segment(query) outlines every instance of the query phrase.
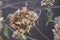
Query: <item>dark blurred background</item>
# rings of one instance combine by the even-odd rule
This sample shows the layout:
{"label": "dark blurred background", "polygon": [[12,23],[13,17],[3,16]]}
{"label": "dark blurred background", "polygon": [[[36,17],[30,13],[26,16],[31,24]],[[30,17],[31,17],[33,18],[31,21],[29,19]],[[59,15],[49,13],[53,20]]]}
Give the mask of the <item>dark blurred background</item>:
{"label": "dark blurred background", "polygon": [[[39,9],[41,9],[41,6],[40,6],[41,4],[40,4],[41,0],[2,0],[3,1],[3,7],[7,5],[8,5],[7,7],[2,9],[3,10],[3,16],[6,19],[9,13],[12,13],[15,12],[18,8],[20,9],[25,6],[25,3],[23,3],[27,1],[28,2],[28,9],[30,9],[30,10],[37,10],[38,13],[38,15],[40,10]],[[54,22],[50,22],[46,28],[46,22],[47,22],[47,10],[46,9],[43,9],[41,10],[41,15],[39,16],[38,22],[39,22],[39,25],[37,24],[36,27],[39,28],[40,31],[49,38],[50,40],[54,40],[54,36],[52,30],[54,28]],[[60,7],[56,7],[56,8],[54,8],[55,6],[60,6],[60,0],[55,0],[54,5],[52,9],[53,9],[53,19],[58,16],[60,16]],[[37,39],[37,40],[48,40],[44,38],[35,28],[34,28],[30,31],[32,36],[31,37]],[[11,30],[9,30],[9,34],[10,34],[10,39],[8,39],[3,35],[3,33],[0,33],[4,40],[18,40],[11,37],[12,31]],[[8,4],[10,4],[10,6]],[[8,23],[8,22],[5,22]],[[14,4],[14,5],[13,4]],[[13,6],[12,6],[13,5]],[[29,40],[29,39],[28,40]]]}

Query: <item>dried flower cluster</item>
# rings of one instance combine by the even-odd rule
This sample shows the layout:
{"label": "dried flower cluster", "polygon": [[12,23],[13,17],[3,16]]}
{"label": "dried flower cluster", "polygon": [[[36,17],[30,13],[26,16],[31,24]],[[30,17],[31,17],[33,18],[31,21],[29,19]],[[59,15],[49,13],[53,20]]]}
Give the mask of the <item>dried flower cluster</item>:
{"label": "dried flower cluster", "polygon": [[[20,10],[19,8],[15,13],[11,14],[9,20],[10,18],[9,23],[10,21],[10,26],[15,30],[13,34],[13,37],[17,36],[16,37],[20,35],[21,37],[25,32],[29,32],[33,25],[32,26],[32,21],[36,21],[38,18],[38,16],[35,11],[31,11],[29,10],[25,7],[24,7]],[[24,37],[24,36],[23,35],[23,37]]]}
{"label": "dried flower cluster", "polygon": [[54,29],[52,30],[54,34],[54,35],[58,35],[60,38],[60,23],[59,23],[57,24],[56,24]]}
{"label": "dried flower cluster", "polygon": [[41,2],[41,6],[48,5],[53,5],[54,0],[42,0]]}

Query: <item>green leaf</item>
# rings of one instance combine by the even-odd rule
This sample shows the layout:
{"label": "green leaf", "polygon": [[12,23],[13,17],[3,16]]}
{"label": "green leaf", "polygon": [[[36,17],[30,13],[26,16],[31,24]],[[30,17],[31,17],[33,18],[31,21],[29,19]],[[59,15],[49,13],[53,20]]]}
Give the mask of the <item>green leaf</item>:
{"label": "green leaf", "polygon": [[48,16],[48,21],[51,21],[52,20],[52,16]]}
{"label": "green leaf", "polygon": [[52,9],[49,5],[48,10],[49,11],[47,12],[52,13]]}
{"label": "green leaf", "polygon": [[17,40],[24,40],[22,37],[22,36]]}
{"label": "green leaf", "polygon": [[52,20],[52,16],[48,16],[48,22],[47,20],[46,27]]}
{"label": "green leaf", "polygon": [[27,36],[32,36],[30,32],[25,34],[29,35]]}
{"label": "green leaf", "polygon": [[4,23],[3,22],[3,27],[2,31],[5,36],[9,39],[8,27],[8,25]]}

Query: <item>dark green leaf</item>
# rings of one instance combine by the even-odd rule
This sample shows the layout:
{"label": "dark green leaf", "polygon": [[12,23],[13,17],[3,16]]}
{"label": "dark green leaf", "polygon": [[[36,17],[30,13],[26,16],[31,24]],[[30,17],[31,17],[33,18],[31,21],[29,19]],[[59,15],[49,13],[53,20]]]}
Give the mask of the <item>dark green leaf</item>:
{"label": "dark green leaf", "polygon": [[48,16],[48,22],[47,20],[46,27],[52,20],[52,16]]}

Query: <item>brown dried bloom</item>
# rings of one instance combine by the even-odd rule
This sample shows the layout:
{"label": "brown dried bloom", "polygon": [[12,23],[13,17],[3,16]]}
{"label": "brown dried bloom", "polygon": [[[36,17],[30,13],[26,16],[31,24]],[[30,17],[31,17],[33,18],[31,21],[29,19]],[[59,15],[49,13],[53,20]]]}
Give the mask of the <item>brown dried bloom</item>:
{"label": "brown dried bloom", "polygon": [[57,24],[56,24],[54,29],[52,30],[54,33],[54,35],[56,35],[60,36],[60,23],[59,23]]}
{"label": "brown dried bloom", "polygon": [[10,21],[10,25],[15,31],[13,34],[17,31],[19,31],[19,33],[24,34],[25,32],[29,32],[32,27],[32,21],[36,21],[38,18],[38,16],[35,11],[31,11],[29,10],[25,7],[24,6],[21,10],[19,9],[14,13],[10,15],[9,20],[10,18],[9,23]]}
{"label": "brown dried bloom", "polygon": [[42,0],[41,2],[41,6],[48,5],[53,5],[54,0]]}

